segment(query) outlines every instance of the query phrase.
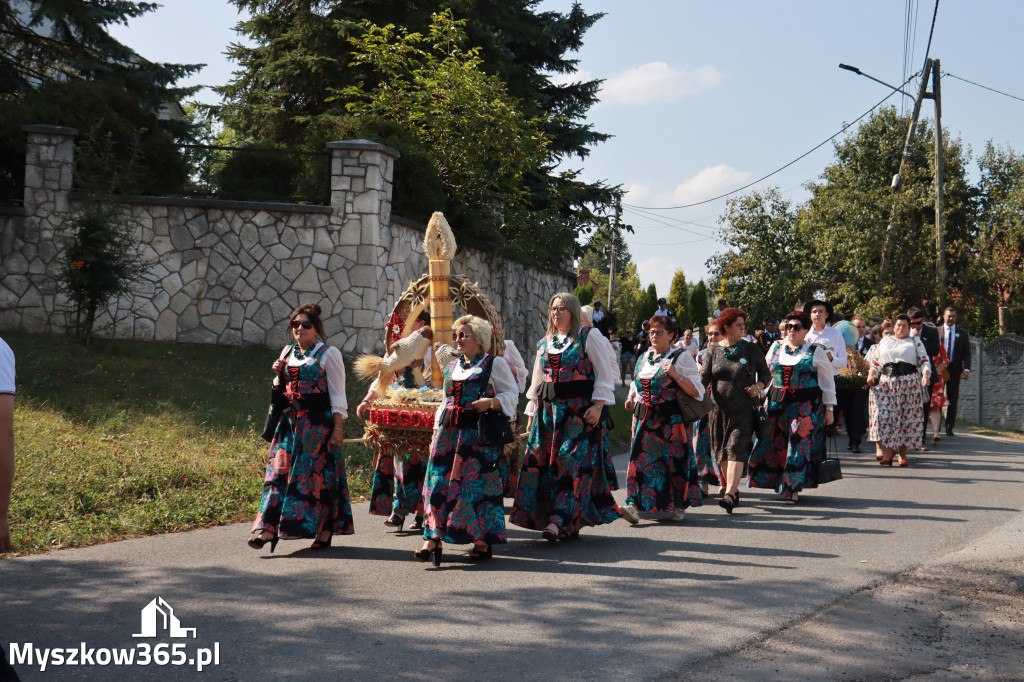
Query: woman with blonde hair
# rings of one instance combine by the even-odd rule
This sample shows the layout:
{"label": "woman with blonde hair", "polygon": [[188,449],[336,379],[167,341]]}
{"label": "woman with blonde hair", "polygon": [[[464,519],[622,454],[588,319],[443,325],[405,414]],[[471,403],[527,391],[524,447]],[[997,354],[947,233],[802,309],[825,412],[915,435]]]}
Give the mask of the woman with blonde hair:
{"label": "woman with blonde hair", "polygon": [[481,422],[488,419],[508,422],[514,416],[518,401],[518,384],[504,357],[490,355],[492,327],[486,320],[467,314],[453,323],[455,350],[461,355],[443,368],[445,399],[435,415],[435,431],[429,457],[423,493],[425,526],[423,547],[413,554],[418,561],[426,561],[433,556],[433,565],[440,566],[443,544],[474,544],[468,559],[478,561],[491,559],[493,545],[506,543],[503,497],[503,442],[481,443]]}
{"label": "woman with blonde hair", "polygon": [[515,525],[542,532],[543,537],[552,543],[577,535],[581,528],[609,523],[620,517],[611,492],[617,484],[611,464],[604,407],[614,402],[614,373],[604,360],[610,351],[610,344],[604,336],[581,324],[581,305],[573,294],[562,292],[554,295],[549,302],[547,334],[538,343],[526,413],[531,418],[525,458],[513,507],[509,519]]}

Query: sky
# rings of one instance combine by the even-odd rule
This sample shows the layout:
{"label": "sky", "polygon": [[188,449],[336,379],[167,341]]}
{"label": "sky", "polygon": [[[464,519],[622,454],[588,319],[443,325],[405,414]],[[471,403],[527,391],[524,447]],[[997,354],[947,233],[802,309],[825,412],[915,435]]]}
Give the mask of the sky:
{"label": "sky", "polygon": [[[595,147],[585,159],[568,159],[564,166],[582,170],[584,179],[622,186],[626,192],[622,220],[634,228],[626,238],[644,287],[653,282],[664,296],[676,271],[682,269],[691,283],[708,276],[707,259],[725,248],[717,237],[726,198],[668,211],[661,209],[700,202],[749,184],[783,167],[842,130],[893,92],[884,86],[837,67],[842,62],[895,86],[922,69],[934,7],[934,0],[860,0],[853,2],[810,0],[730,0],[582,0],[586,12],[606,14],[585,35],[575,79],[604,79],[599,103],[589,111],[588,121],[613,139]],[[1024,102],[956,79],[953,75],[1024,99],[1024,85],[1017,66],[1024,61],[1024,43],[1018,36],[1024,21],[1024,2],[1013,0],[941,0],[929,55],[941,61],[942,124],[948,133],[973,149],[975,161],[989,139],[1024,153]],[[233,29],[240,18],[235,7],[225,0],[166,0],[160,8],[110,32],[149,60],[209,65],[185,84],[219,85],[229,81],[235,65],[223,55],[229,43],[241,40]],[[831,142],[746,191],[776,187],[796,205],[807,199],[805,184],[816,179],[833,158]],[[568,11],[572,0],[541,0],[539,11]],[[884,103],[909,111],[913,101],[896,93]],[[934,119],[933,103],[925,101],[921,118]],[[198,100],[217,102],[211,90],[200,91]],[[904,88],[916,94],[916,81]]]}

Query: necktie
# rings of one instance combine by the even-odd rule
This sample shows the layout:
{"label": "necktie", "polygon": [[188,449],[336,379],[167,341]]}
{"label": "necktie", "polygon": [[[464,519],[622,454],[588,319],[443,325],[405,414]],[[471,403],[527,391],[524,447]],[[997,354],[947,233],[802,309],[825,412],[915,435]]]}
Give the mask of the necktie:
{"label": "necktie", "polygon": [[955,333],[954,332],[954,327],[947,327],[947,332],[946,336],[947,344],[947,356],[949,360],[952,360],[952,352]]}

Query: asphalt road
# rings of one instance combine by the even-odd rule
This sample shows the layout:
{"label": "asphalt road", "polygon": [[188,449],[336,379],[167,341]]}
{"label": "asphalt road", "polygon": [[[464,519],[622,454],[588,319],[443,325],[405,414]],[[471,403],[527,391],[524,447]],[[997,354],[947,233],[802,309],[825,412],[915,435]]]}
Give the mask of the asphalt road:
{"label": "asphalt road", "polygon": [[[680,525],[646,518],[634,527],[623,521],[584,532],[577,541],[549,545],[536,533],[509,527],[509,540],[489,563],[471,564],[464,558],[468,547],[450,547],[439,570],[412,560],[421,540],[414,534],[387,533],[380,517],[369,517],[367,504],[356,505],[356,532],[323,553],[307,550],[308,541],[282,542],[274,555],[247,548],[248,525],[234,525],[0,561],[0,639],[10,657],[12,642],[37,648],[99,649],[181,644],[180,665],[47,665],[16,663],[23,680],[96,679],[305,679],[377,680],[550,679],[595,680],[692,679],[691,673],[711,671],[721,679],[797,679],[787,672],[791,647],[775,646],[768,668],[742,655],[782,640],[825,613],[841,620],[842,606],[869,591],[886,606],[885,590],[897,577],[954,561],[1016,560],[1024,556],[1024,443],[966,434],[942,442],[938,451],[916,455],[910,468],[881,468],[870,454],[843,457],[844,479],[802,494],[800,506],[788,507],[767,491],[743,491],[743,505],[730,517],[710,497]],[[196,638],[142,638],[141,609],[158,596],[172,606],[182,628],[196,628]],[[838,667],[853,657],[902,656],[895,650],[816,658],[814,646],[799,659],[808,679],[839,679]],[[199,649],[217,650],[219,661],[199,673],[187,661],[201,655]],[[860,622],[858,632],[891,629],[891,615],[882,608],[876,624]],[[879,668],[841,679],[885,679]]]}

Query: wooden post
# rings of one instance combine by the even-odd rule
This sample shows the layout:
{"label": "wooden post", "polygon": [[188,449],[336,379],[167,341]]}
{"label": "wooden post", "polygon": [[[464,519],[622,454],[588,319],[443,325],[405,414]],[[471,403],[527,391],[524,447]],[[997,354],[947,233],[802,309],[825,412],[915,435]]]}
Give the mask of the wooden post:
{"label": "wooden post", "polygon": [[935,221],[937,260],[936,269],[936,299],[938,310],[942,311],[946,300],[946,252],[942,217],[943,211],[943,138],[941,119],[940,66],[939,59],[934,59],[932,63],[933,96],[935,108]]}

